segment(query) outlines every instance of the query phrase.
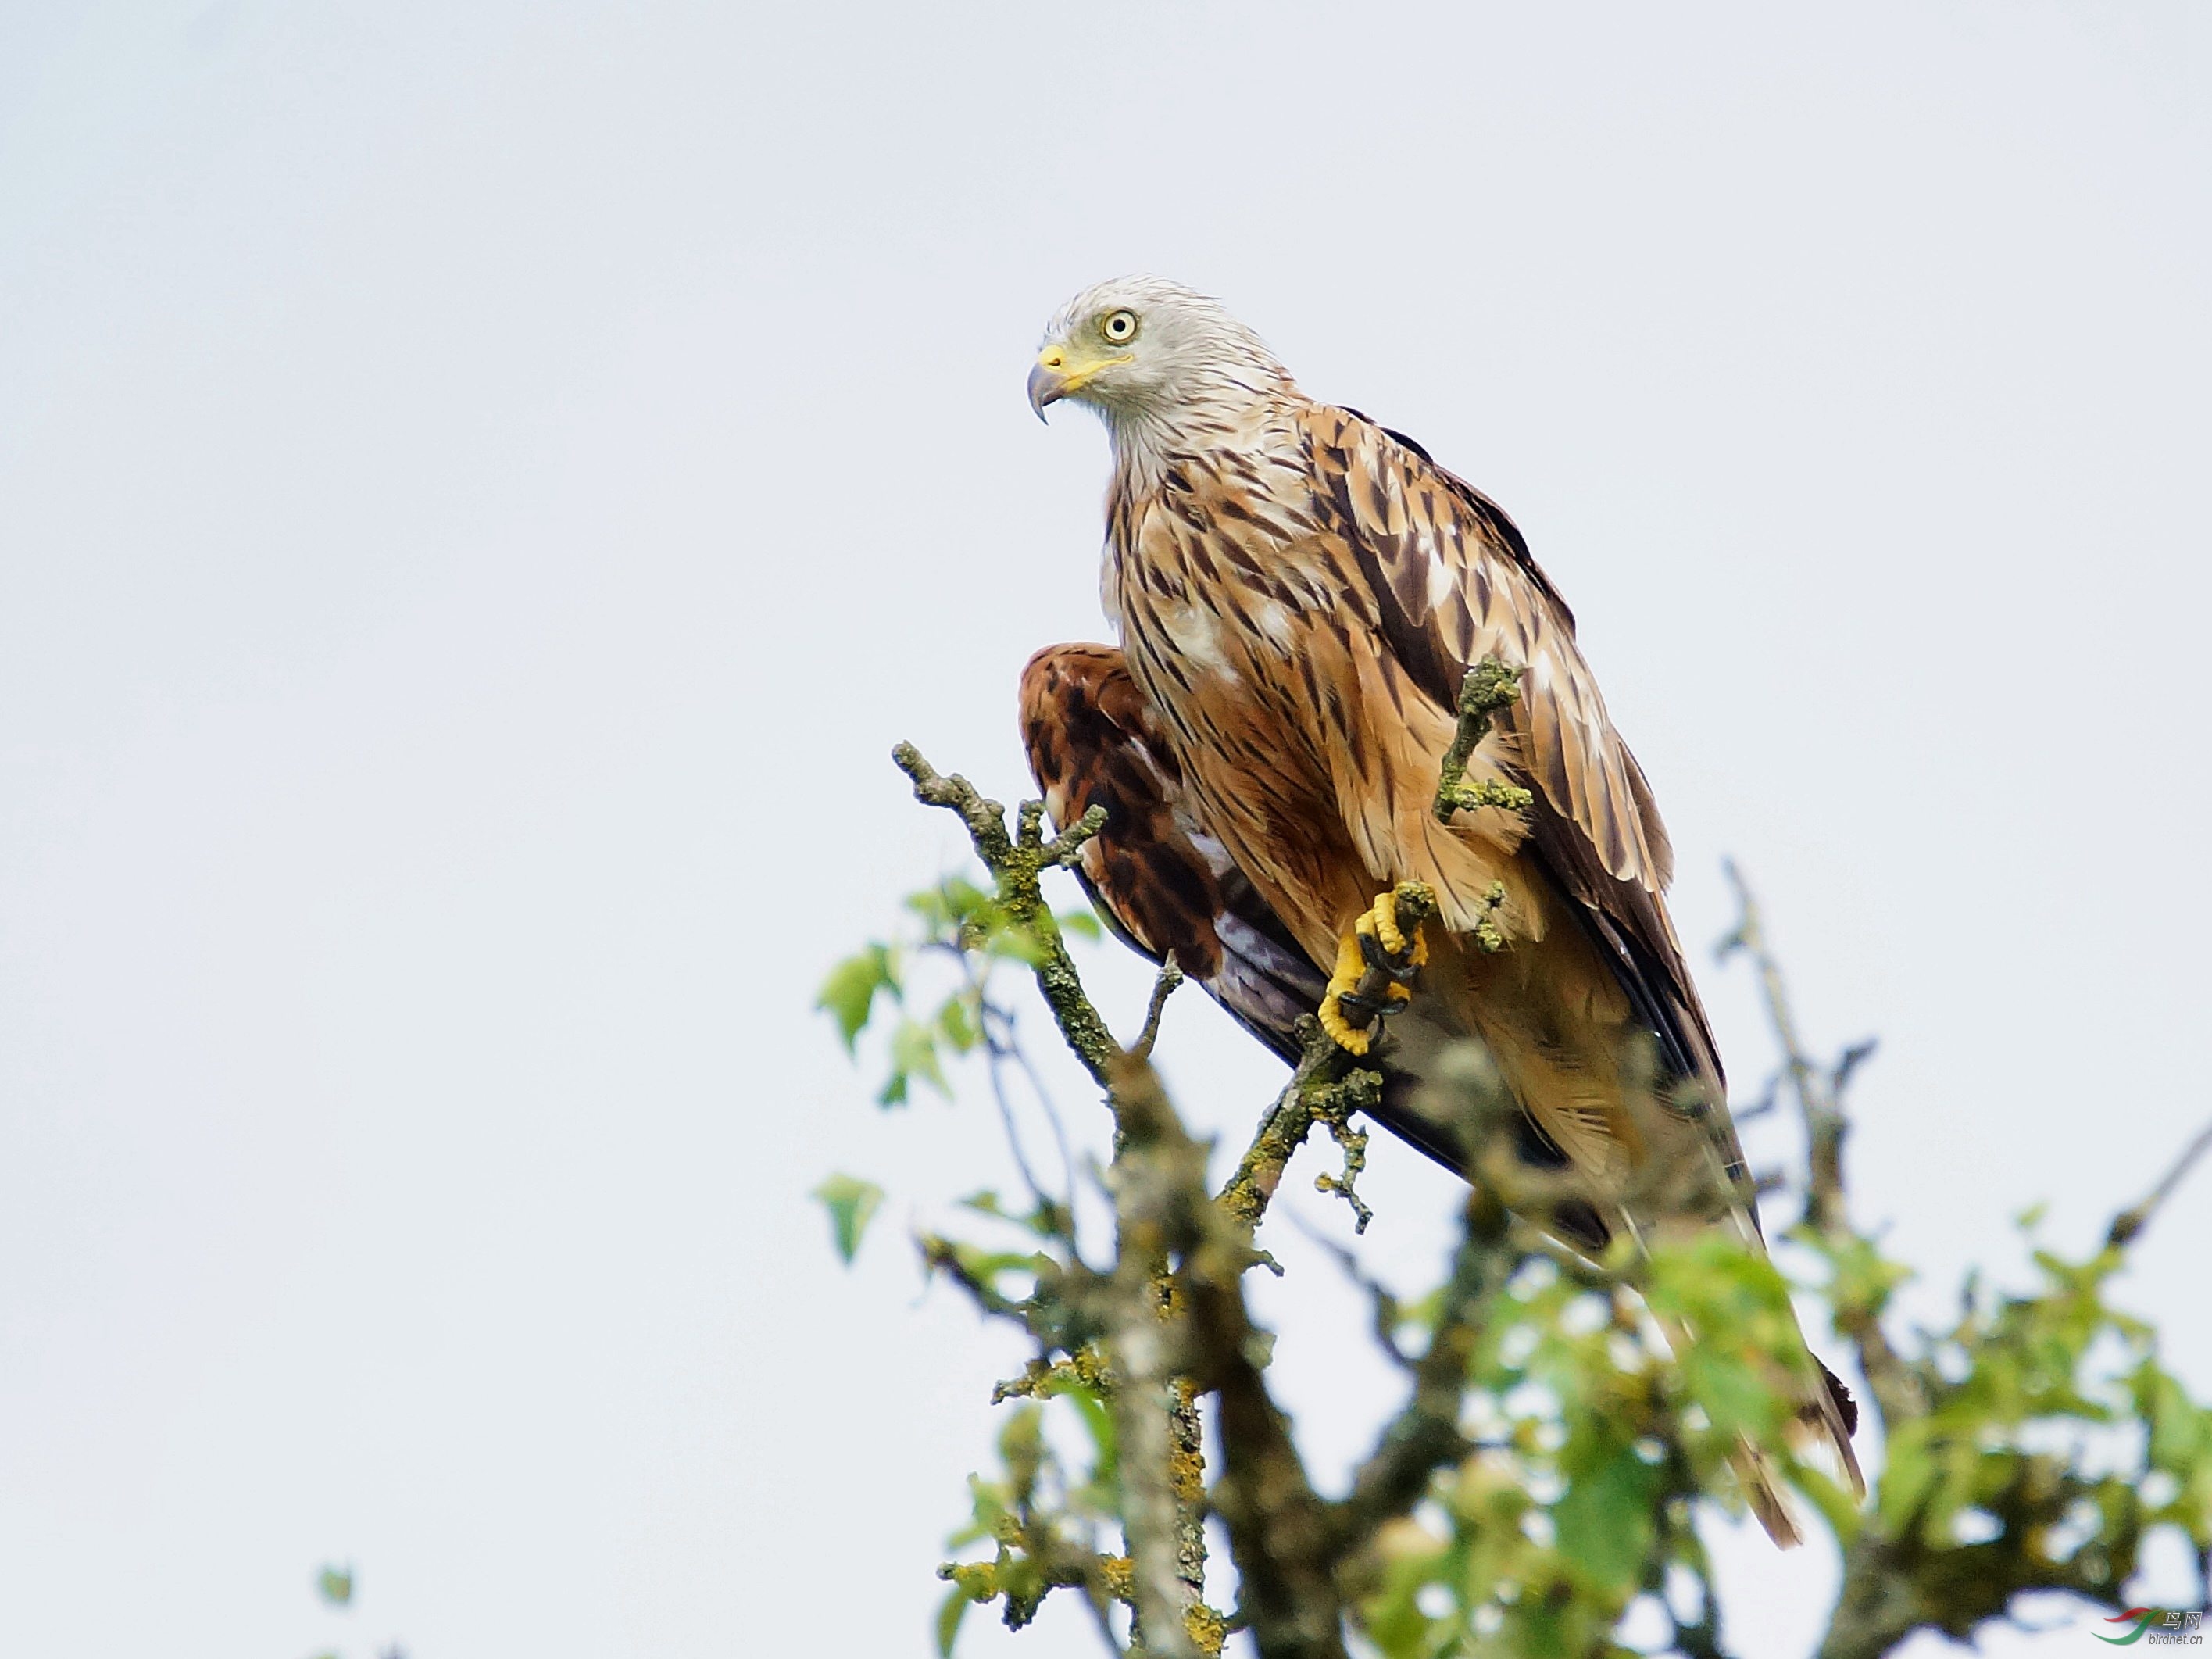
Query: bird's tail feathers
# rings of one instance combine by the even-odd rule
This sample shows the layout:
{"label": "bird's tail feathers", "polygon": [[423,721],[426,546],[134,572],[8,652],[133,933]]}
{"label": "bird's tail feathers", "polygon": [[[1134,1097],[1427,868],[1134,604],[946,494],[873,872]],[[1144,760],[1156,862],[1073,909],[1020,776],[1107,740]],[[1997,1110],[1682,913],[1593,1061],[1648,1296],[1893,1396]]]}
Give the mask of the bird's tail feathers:
{"label": "bird's tail feathers", "polygon": [[1802,1542],[1802,1535],[1781,1488],[1771,1458],[1747,1437],[1742,1437],[1730,1461],[1747,1504],[1773,1543],[1781,1549],[1793,1549]]}
{"label": "bird's tail feathers", "polygon": [[[1807,1349],[1798,1407],[1787,1433],[1792,1449],[1815,1463],[1833,1462],[1856,1498],[1863,1499],[1868,1489],[1850,1441],[1857,1422],[1857,1407],[1845,1385]],[[1729,1459],[1748,1507],[1778,1548],[1792,1549],[1802,1541],[1802,1534],[1772,1456],[1746,1436]],[[1694,1338],[1691,1330],[1679,1320],[1660,1322],[1668,1344],[1679,1355]]]}
{"label": "bird's tail feathers", "polygon": [[1857,1405],[1846,1385],[1815,1356],[1812,1361],[1818,1373],[1817,1385],[1800,1408],[1796,1422],[1793,1426],[1793,1443],[1802,1445],[1808,1442],[1832,1453],[1855,1498],[1864,1499],[1868,1486],[1851,1444],[1859,1418]]}

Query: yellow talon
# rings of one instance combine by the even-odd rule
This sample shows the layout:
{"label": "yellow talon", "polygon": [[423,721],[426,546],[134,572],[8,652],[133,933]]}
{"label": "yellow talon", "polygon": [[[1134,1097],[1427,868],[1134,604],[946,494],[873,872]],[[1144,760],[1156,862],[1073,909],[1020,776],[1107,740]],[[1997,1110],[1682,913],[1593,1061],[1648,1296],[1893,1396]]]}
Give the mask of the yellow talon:
{"label": "yellow talon", "polygon": [[[1426,963],[1426,944],[1417,926],[1409,942],[1397,920],[1395,889],[1380,894],[1369,911],[1356,919],[1352,931],[1340,938],[1336,963],[1317,1014],[1324,1030],[1340,1046],[1356,1056],[1368,1053],[1378,1019],[1364,1029],[1350,1026],[1340,1006],[1343,997],[1355,994],[1369,967],[1361,937],[1373,937],[1384,953],[1416,969]],[[1412,993],[1406,985],[1391,981],[1384,988],[1384,994],[1395,1002],[1409,1000]]]}
{"label": "yellow talon", "polygon": [[1386,952],[1393,956],[1402,955],[1405,947],[1402,934],[1396,921],[1395,893],[1394,890],[1379,895],[1370,910],[1355,921],[1355,931],[1374,936]]}
{"label": "yellow talon", "polygon": [[1354,1055],[1364,1055],[1370,1044],[1370,1032],[1350,1026],[1345,1019],[1340,1006],[1341,997],[1354,992],[1365,969],[1364,957],[1355,932],[1340,939],[1336,964],[1316,1015],[1325,1031],[1338,1045]]}
{"label": "yellow talon", "polygon": [[[1370,909],[1355,921],[1355,932],[1373,935],[1385,953],[1394,957],[1405,957],[1409,945],[1401,928],[1396,914],[1397,893],[1395,888],[1379,894]],[[1417,927],[1411,945],[1411,964],[1415,967],[1425,965],[1427,953],[1425,940]]]}

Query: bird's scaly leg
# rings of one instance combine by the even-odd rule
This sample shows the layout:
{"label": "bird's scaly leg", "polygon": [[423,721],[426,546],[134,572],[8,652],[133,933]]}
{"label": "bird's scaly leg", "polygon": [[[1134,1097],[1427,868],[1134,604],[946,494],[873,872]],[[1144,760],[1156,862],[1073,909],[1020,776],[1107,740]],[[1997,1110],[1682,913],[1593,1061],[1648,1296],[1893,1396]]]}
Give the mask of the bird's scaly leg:
{"label": "bird's scaly leg", "polygon": [[1382,893],[1340,940],[1335,966],[1317,1015],[1323,1029],[1341,1047],[1354,1055],[1366,1054],[1379,1021],[1402,1008],[1412,995],[1407,983],[1428,959],[1419,921],[1434,910],[1434,897],[1422,884],[1407,883]]}

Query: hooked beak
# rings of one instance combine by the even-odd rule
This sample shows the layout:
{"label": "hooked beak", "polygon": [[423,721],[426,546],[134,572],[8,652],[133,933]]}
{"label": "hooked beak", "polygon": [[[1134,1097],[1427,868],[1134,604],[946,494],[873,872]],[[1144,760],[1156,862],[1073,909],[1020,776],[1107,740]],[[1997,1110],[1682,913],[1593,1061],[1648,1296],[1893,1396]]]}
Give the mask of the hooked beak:
{"label": "hooked beak", "polygon": [[1027,389],[1030,406],[1042,421],[1045,409],[1052,404],[1079,394],[1103,371],[1133,362],[1133,357],[1127,353],[1078,361],[1066,344],[1057,342],[1045,347],[1028,376]]}
{"label": "hooked beak", "polygon": [[1028,375],[1026,387],[1030,404],[1042,422],[1045,420],[1045,410],[1050,404],[1061,399],[1067,392],[1066,355],[1062,348],[1052,347],[1044,351]]}

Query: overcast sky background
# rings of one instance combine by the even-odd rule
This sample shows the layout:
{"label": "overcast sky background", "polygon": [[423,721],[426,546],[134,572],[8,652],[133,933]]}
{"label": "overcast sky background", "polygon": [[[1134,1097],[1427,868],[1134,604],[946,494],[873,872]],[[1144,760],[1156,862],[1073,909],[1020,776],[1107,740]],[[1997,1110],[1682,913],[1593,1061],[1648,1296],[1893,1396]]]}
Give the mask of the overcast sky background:
{"label": "overcast sky background", "polygon": [[[937,1553],[993,1431],[984,1395],[1015,1351],[912,1268],[914,1219],[1006,1166],[982,1101],[880,1117],[808,1003],[822,969],[960,852],[883,759],[896,738],[1015,794],[1014,676],[1038,644],[1093,636],[1104,437],[1079,410],[1038,428],[1021,392],[1041,324],[1073,290],[1120,270],[1158,270],[1224,296],[1319,394],[1403,428],[1506,504],[1576,609],[1614,713],[1654,779],[1681,857],[1676,914],[1698,957],[1729,921],[1718,860],[1735,854],[1763,889],[1811,1030],[1824,1044],[1880,1033],[1851,1152],[1862,1210],[1929,1271],[1931,1315],[1972,1260],[2018,1269],[2008,1217],[2047,1198],[2053,1239],[2081,1247],[2208,1115],[2207,464],[2212,447],[2212,13],[2178,3],[1503,6],[35,3],[0,16],[0,1651],[39,1658],[283,1659],[403,1638],[412,1657],[925,1652]],[[1292,1273],[1279,1372],[1324,1474],[1341,1469],[1396,1389],[1345,1332],[1358,1311],[1295,1231],[1269,1227]],[[2212,1178],[2163,1217],[2124,1285],[2201,1394],[2212,1393]],[[1832,1583],[1822,1550],[1778,1559],[1753,1538],[1725,1549],[1747,1656],[1805,1654]],[[1274,1076],[1194,994],[1173,1006],[1164,1058],[1194,1121],[1239,1132]],[[1378,1145],[1367,1259],[1412,1283],[1439,1262],[1449,1183]],[[882,1179],[896,1198],[849,1273],[804,1194],[832,1168]],[[1767,1063],[1747,984],[1703,969],[1740,1089]],[[1079,1621],[1056,1616],[1018,1647],[978,1621],[974,1654],[1091,1652]],[[320,1560],[357,1563],[363,1600],[341,1620],[309,1593]],[[1131,1023],[1145,980],[1102,954],[1101,995]],[[2084,1652],[2083,1626],[1989,1648]],[[2142,1599],[2183,1594],[2171,1554]]]}

